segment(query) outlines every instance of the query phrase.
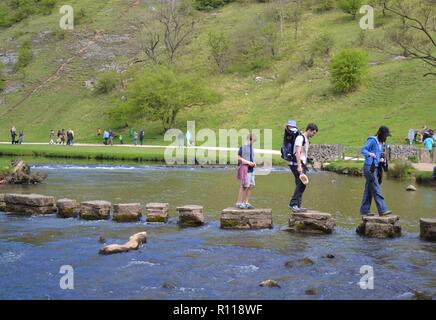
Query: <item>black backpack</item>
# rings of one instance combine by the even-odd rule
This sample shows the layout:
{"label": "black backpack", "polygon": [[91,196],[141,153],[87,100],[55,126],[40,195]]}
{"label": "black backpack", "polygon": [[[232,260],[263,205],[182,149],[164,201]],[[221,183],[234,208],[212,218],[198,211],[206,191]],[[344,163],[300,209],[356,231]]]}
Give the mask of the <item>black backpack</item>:
{"label": "black backpack", "polygon": [[[293,131],[285,129],[284,134],[283,143],[281,149],[281,157],[283,160],[296,162],[296,158],[294,152],[294,146],[296,138],[301,135],[302,137],[302,133],[298,130],[297,131]],[[306,141],[303,137],[303,146],[305,145]]]}

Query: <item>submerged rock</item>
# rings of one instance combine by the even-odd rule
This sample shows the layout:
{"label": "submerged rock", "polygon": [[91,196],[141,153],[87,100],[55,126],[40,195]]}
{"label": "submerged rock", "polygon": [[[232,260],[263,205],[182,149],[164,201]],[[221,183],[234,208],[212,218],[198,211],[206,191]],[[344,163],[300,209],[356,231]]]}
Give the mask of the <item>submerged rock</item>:
{"label": "submerged rock", "polygon": [[306,289],[305,292],[306,295],[317,295],[319,294],[319,290],[316,288],[308,288],[310,289]]}
{"label": "submerged rock", "polygon": [[336,226],[335,221],[329,213],[325,213],[314,211],[310,211],[303,213],[293,213],[289,219],[289,228],[286,229],[287,231],[303,233],[322,234],[330,234],[334,232]]}
{"label": "submerged rock", "polygon": [[425,292],[423,292],[416,290],[412,289],[413,294],[412,299],[415,300],[433,300],[433,295],[429,293]]}
{"label": "submerged rock", "polygon": [[171,282],[165,282],[162,286],[162,288],[169,289],[176,289],[176,285]]}
{"label": "submerged rock", "polygon": [[361,235],[378,238],[390,238],[397,237],[401,236],[401,226],[399,221],[399,217],[395,215],[389,215],[387,216],[378,217],[376,216],[363,216],[362,218],[363,222],[357,227],[356,232]]}
{"label": "submerged rock", "polygon": [[436,218],[421,218],[420,221],[420,238],[423,240],[432,241],[436,241]]}
{"label": "submerged rock", "polygon": [[277,281],[270,279],[266,280],[265,280],[260,283],[259,286],[264,287],[272,288],[274,287],[281,288]]}
{"label": "submerged rock", "polygon": [[289,261],[285,262],[284,266],[288,268],[299,267],[309,266],[314,264],[314,262],[312,259],[308,258],[304,258],[294,261]]}
{"label": "submerged rock", "polygon": [[126,204],[114,204],[113,220],[119,222],[135,222],[140,220],[141,216],[142,216],[140,207],[140,203],[130,203]]}
{"label": "submerged rock", "polygon": [[192,227],[199,226],[203,225],[205,220],[204,217],[203,212],[203,208],[202,206],[194,205],[185,205],[187,206],[177,207],[177,210],[179,214],[179,219],[178,224],[183,227]]}
{"label": "submerged rock", "polygon": [[145,232],[140,232],[133,235],[129,238],[129,241],[122,245],[116,244],[109,245],[105,246],[100,249],[99,254],[106,255],[108,255],[118,253],[127,252],[131,250],[138,250],[141,244],[146,243],[147,239],[147,233]]}
{"label": "submerged rock", "polygon": [[111,203],[107,201],[97,200],[95,201],[88,201],[80,203],[79,214],[81,219],[88,220],[96,220],[109,219],[111,207]]}
{"label": "submerged rock", "polygon": [[222,211],[220,220],[222,229],[254,229],[273,228],[272,213],[272,209],[247,209],[227,208]]}

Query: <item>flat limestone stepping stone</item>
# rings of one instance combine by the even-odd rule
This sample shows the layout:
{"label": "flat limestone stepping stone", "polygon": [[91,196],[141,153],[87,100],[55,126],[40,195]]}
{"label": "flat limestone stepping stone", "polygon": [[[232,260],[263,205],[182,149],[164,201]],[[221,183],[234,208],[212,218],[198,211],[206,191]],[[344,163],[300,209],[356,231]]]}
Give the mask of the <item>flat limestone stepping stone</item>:
{"label": "flat limestone stepping stone", "polygon": [[96,220],[109,219],[111,207],[113,205],[107,201],[97,200],[95,201],[91,201],[81,202],[80,205],[80,212],[79,214],[81,219],[88,220]]}
{"label": "flat limestone stepping stone", "polygon": [[55,206],[55,201],[54,197],[36,194],[4,194],[4,202],[8,205],[17,205],[33,207],[51,207]]}
{"label": "flat limestone stepping stone", "polygon": [[135,222],[140,220],[141,216],[142,216],[140,207],[140,203],[128,203],[126,204],[114,204],[113,207],[114,211],[113,212],[113,220],[117,222]]}
{"label": "flat limestone stepping stone", "polygon": [[70,217],[76,218],[79,214],[79,204],[76,200],[64,198],[65,199],[60,199],[56,201],[56,206],[58,209],[58,216],[62,218],[72,218]]}
{"label": "flat limestone stepping stone", "polygon": [[147,218],[147,222],[157,222],[164,223],[168,221],[169,215],[169,204],[167,203],[148,203],[147,205],[146,203]]}
{"label": "flat limestone stepping stone", "polygon": [[436,218],[421,218],[420,221],[420,238],[427,241],[436,241]]}
{"label": "flat limestone stepping stone", "polygon": [[282,230],[284,230],[293,232],[315,234],[330,234],[334,232],[336,224],[330,213],[326,213],[315,211],[309,211],[302,213],[293,213],[289,219],[289,227]]}
{"label": "flat limestone stepping stone", "polygon": [[55,200],[54,197],[36,194],[5,194],[4,197],[5,209],[4,211],[9,213],[30,215],[35,214],[51,214],[56,212]]}
{"label": "flat limestone stepping stone", "polygon": [[385,216],[362,216],[362,223],[357,227],[356,232],[361,235],[378,238],[390,238],[397,237],[401,236],[401,227],[399,217],[395,215],[389,215]]}
{"label": "flat limestone stepping stone", "polygon": [[0,194],[0,211],[5,211],[6,209],[6,205],[4,201],[4,198],[5,194]]}
{"label": "flat limestone stepping stone", "polygon": [[99,250],[99,254],[106,255],[108,255],[118,253],[127,252],[131,250],[138,250],[141,244],[146,243],[147,239],[147,234],[144,230],[144,232],[140,232],[133,235],[129,238],[129,241],[122,245],[116,244],[108,245],[103,247]]}
{"label": "flat limestone stepping stone", "polygon": [[254,229],[273,228],[272,213],[272,209],[240,209],[231,207],[223,210],[221,216],[220,220],[222,229]]}
{"label": "flat limestone stepping stone", "polygon": [[204,217],[203,212],[203,208],[202,206],[194,205],[186,205],[181,207],[177,207],[176,209],[179,214],[179,219],[178,224],[183,227],[190,227],[199,226],[203,225],[205,220]]}

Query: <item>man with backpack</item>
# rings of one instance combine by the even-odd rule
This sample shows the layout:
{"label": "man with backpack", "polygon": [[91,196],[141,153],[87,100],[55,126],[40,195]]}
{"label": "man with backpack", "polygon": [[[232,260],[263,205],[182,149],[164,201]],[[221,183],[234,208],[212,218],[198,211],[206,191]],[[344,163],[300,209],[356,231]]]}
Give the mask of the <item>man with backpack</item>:
{"label": "man with backpack", "polygon": [[288,161],[291,171],[294,175],[296,188],[288,206],[294,213],[305,212],[308,210],[301,207],[303,194],[306,188],[306,185],[303,178],[307,169],[306,165],[309,146],[309,141],[318,131],[318,127],[313,123],[308,124],[305,132],[301,133],[297,128],[296,122],[292,120],[289,120],[285,129],[284,140],[284,144],[282,148],[282,158]]}

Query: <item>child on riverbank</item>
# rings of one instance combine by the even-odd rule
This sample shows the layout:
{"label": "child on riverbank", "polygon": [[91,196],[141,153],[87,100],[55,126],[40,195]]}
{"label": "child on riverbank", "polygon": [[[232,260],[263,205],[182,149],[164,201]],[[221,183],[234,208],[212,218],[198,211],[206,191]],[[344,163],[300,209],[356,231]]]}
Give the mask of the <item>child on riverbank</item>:
{"label": "child on riverbank", "polygon": [[238,178],[241,184],[236,204],[236,208],[243,209],[255,209],[249,202],[252,193],[255,185],[255,178],[254,169],[256,165],[254,158],[253,144],[255,141],[254,135],[250,133],[247,137],[246,144],[242,145],[239,150],[238,155]]}

